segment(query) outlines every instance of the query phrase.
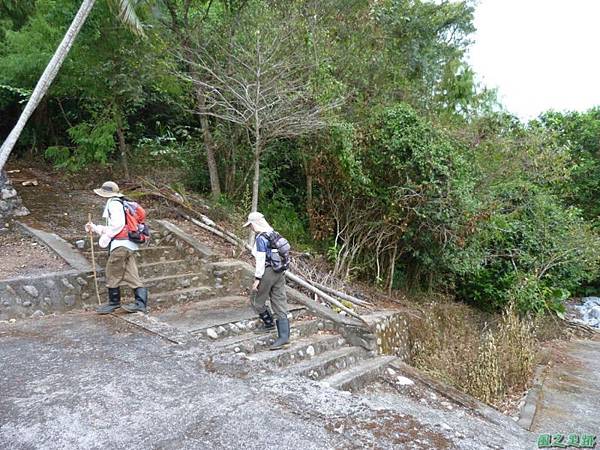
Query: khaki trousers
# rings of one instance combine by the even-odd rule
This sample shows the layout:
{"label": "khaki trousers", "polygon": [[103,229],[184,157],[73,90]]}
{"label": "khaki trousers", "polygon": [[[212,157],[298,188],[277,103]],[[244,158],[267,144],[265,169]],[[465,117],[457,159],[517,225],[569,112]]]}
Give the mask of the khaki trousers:
{"label": "khaki trousers", "polygon": [[253,307],[258,314],[264,313],[267,309],[266,302],[270,297],[270,302],[274,317],[278,320],[287,318],[288,310],[287,297],[285,289],[285,273],[275,273],[271,267],[266,267],[265,272],[261,280],[257,291],[252,292],[250,298]]}
{"label": "khaki trousers", "polygon": [[118,247],[110,253],[106,267],[106,284],[108,288],[116,288],[122,286],[128,286],[133,289],[144,287],[139,276],[135,255],[135,252],[123,247]]}

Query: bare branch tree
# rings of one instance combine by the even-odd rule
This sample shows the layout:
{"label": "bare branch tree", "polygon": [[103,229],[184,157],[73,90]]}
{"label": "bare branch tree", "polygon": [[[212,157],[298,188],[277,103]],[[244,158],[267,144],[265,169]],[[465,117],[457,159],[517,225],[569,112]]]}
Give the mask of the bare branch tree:
{"label": "bare branch tree", "polygon": [[204,92],[206,101],[196,105],[195,113],[236,124],[245,129],[250,139],[254,155],[254,173],[252,195],[252,211],[257,211],[258,203],[261,156],[271,143],[279,139],[293,138],[317,132],[327,125],[322,115],[342,102],[319,104],[310,91],[310,77],[314,70],[301,52],[302,47],[293,41],[292,34],[286,28],[276,26],[269,29],[256,30],[251,35],[238,33],[239,38],[235,40],[226,48],[221,48],[217,58],[205,50],[186,51],[186,55],[193,55],[185,63],[195,68],[192,76],[186,73],[181,75]]}

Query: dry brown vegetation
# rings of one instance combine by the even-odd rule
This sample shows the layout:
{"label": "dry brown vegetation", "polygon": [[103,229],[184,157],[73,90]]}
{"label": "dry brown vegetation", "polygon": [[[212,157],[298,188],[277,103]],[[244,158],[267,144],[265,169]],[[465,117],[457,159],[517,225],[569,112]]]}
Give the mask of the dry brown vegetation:
{"label": "dry brown vegetation", "polygon": [[521,318],[511,306],[502,315],[496,316],[486,315],[466,305],[452,302],[438,302],[422,306],[421,318],[413,320],[410,327],[411,349],[411,364],[455,386],[489,404],[496,406],[503,404],[506,398],[517,392],[522,393],[526,388],[536,362],[536,355],[539,342],[536,332],[537,328],[533,321]]}

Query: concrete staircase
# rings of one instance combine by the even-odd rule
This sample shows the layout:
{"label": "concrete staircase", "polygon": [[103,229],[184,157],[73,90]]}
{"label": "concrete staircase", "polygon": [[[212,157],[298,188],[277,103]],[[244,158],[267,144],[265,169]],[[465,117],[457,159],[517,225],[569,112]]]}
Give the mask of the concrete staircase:
{"label": "concrete staircase", "polygon": [[377,355],[360,346],[353,345],[337,330],[333,323],[310,315],[304,311],[300,311],[291,323],[291,341],[289,347],[271,352],[268,347],[276,337],[274,332],[271,336],[260,336],[247,332],[217,339],[216,344],[224,351],[243,353],[249,361],[265,364],[276,370],[321,381],[337,389],[353,390],[363,386],[378,376],[385,367],[397,358]]}
{"label": "concrete staircase", "polygon": [[[183,248],[178,248],[172,236],[160,231],[154,231],[150,242],[142,246],[136,255],[140,275],[150,292],[150,307],[154,309],[161,309],[167,306],[184,302],[210,299],[230,294],[228,287],[222,285],[222,279],[214,273],[218,265],[196,262],[190,259],[190,255]],[[99,285],[103,285],[105,281],[102,270],[105,266],[108,258],[108,251],[96,249],[95,253],[96,263],[99,268]],[[91,262],[91,251],[87,247],[88,241],[86,241],[86,248],[83,253]],[[123,296],[132,295],[124,289]],[[106,292],[102,291],[101,296],[106,299]]]}
{"label": "concrete staircase", "polygon": [[[182,237],[173,225],[163,222],[163,227],[156,227],[150,244],[142,247],[137,255],[140,274],[150,290],[150,313],[146,316],[139,314],[118,316],[176,343],[185,343],[195,340],[206,340],[211,342],[219,353],[242,353],[250,363],[261,364],[276,370],[321,381],[337,389],[351,390],[358,389],[373,380],[396,358],[377,354],[355,343],[365,340],[348,338],[340,324],[311,314],[301,305],[290,303],[291,327],[291,342],[288,348],[270,352],[269,347],[276,337],[276,332],[266,335],[258,335],[253,331],[260,323],[250,305],[245,291],[248,287],[248,274],[244,274],[244,263],[234,260],[221,260],[207,251],[200,260],[192,258],[194,252],[180,244]],[[96,263],[103,268],[109,255],[103,251],[96,255]],[[87,248],[83,253],[91,259],[91,252]]]}

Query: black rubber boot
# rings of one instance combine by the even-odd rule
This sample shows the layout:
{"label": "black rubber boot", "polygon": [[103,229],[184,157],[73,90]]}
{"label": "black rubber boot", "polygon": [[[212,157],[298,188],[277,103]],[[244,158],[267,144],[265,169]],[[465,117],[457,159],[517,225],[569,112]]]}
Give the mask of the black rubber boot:
{"label": "black rubber boot", "polygon": [[107,304],[102,305],[95,310],[99,314],[109,314],[113,312],[121,306],[121,297],[120,288],[118,287],[116,288],[108,288],[108,297],[109,299]]}
{"label": "black rubber boot", "polygon": [[289,321],[287,318],[285,319],[276,320],[278,333],[279,336],[277,340],[270,346],[270,350],[277,350],[283,348],[289,344],[290,329]]}
{"label": "black rubber boot", "polygon": [[146,310],[148,299],[148,289],[143,287],[134,289],[135,303],[123,305],[123,309],[130,313],[141,312],[146,313],[147,309]]}
{"label": "black rubber boot", "polygon": [[268,309],[264,313],[258,314],[263,323],[253,331],[258,334],[268,333],[275,329],[275,325],[273,321],[273,317]]}

